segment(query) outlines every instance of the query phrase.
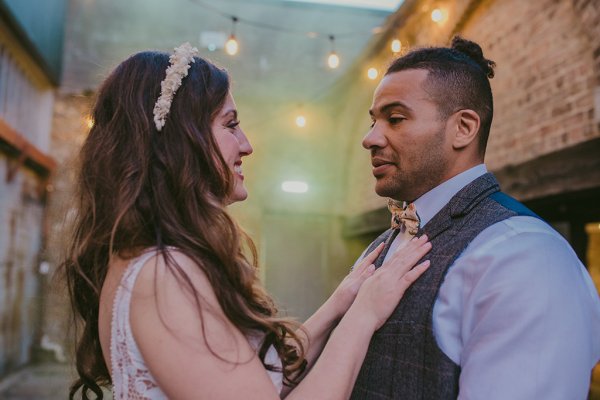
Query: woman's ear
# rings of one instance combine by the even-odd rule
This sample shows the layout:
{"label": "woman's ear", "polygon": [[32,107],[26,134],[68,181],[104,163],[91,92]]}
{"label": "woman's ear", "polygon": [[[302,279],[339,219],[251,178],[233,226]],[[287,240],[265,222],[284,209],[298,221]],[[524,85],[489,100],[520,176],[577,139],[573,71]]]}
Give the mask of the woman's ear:
{"label": "woman's ear", "polygon": [[455,150],[462,149],[470,145],[477,138],[481,122],[479,115],[475,111],[468,109],[464,109],[456,112],[452,117],[453,124],[455,129],[455,133],[452,140],[452,145]]}

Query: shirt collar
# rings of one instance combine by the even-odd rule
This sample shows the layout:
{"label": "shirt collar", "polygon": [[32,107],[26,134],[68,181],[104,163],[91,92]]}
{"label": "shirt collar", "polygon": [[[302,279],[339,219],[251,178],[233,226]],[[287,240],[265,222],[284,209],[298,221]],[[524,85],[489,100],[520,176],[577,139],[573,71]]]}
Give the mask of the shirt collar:
{"label": "shirt collar", "polygon": [[452,197],[468,184],[477,178],[487,173],[487,169],[484,164],[480,164],[455,176],[432,189],[414,201],[417,211],[421,221],[421,227],[426,224],[449,202]]}

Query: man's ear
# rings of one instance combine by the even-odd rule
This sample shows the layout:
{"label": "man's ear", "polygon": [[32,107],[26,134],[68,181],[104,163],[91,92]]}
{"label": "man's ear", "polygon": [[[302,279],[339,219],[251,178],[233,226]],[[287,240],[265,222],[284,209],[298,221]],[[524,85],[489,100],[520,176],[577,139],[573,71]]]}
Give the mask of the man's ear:
{"label": "man's ear", "polygon": [[475,111],[468,109],[464,109],[456,112],[451,118],[454,134],[452,140],[452,147],[457,150],[468,146],[476,139],[481,123],[480,117]]}

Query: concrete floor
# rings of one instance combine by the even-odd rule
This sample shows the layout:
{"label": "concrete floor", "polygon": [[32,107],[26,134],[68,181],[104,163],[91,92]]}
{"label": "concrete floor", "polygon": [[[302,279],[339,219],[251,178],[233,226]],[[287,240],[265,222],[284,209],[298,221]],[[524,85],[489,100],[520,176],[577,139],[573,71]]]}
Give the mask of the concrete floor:
{"label": "concrete floor", "polygon": [[[75,373],[70,365],[54,363],[46,363],[27,367],[6,377],[0,381],[0,399],[5,400],[63,400],[68,399],[69,386],[73,380]],[[112,399],[109,393],[104,399]]]}
{"label": "concrete floor", "polygon": [[[71,366],[64,364],[50,363],[46,363],[28,367],[5,378],[0,381],[0,399],[5,400],[63,400],[68,399],[68,388],[73,379],[74,373]],[[600,385],[593,385],[588,400],[600,400]],[[105,397],[106,400],[111,400],[112,396],[108,392]]]}

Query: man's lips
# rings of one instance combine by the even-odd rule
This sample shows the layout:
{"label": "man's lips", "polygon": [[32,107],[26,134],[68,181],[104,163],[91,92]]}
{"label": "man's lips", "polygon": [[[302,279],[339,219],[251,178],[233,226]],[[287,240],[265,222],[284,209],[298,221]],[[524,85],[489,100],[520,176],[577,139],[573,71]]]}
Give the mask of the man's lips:
{"label": "man's lips", "polygon": [[394,165],[395,164],[390,161],[386,160],[377,158],[373,158],[372,161],[372,165],[373,167],[372,172],[374,176],[382,175],[383,174],[389,169],[393,167]]}

